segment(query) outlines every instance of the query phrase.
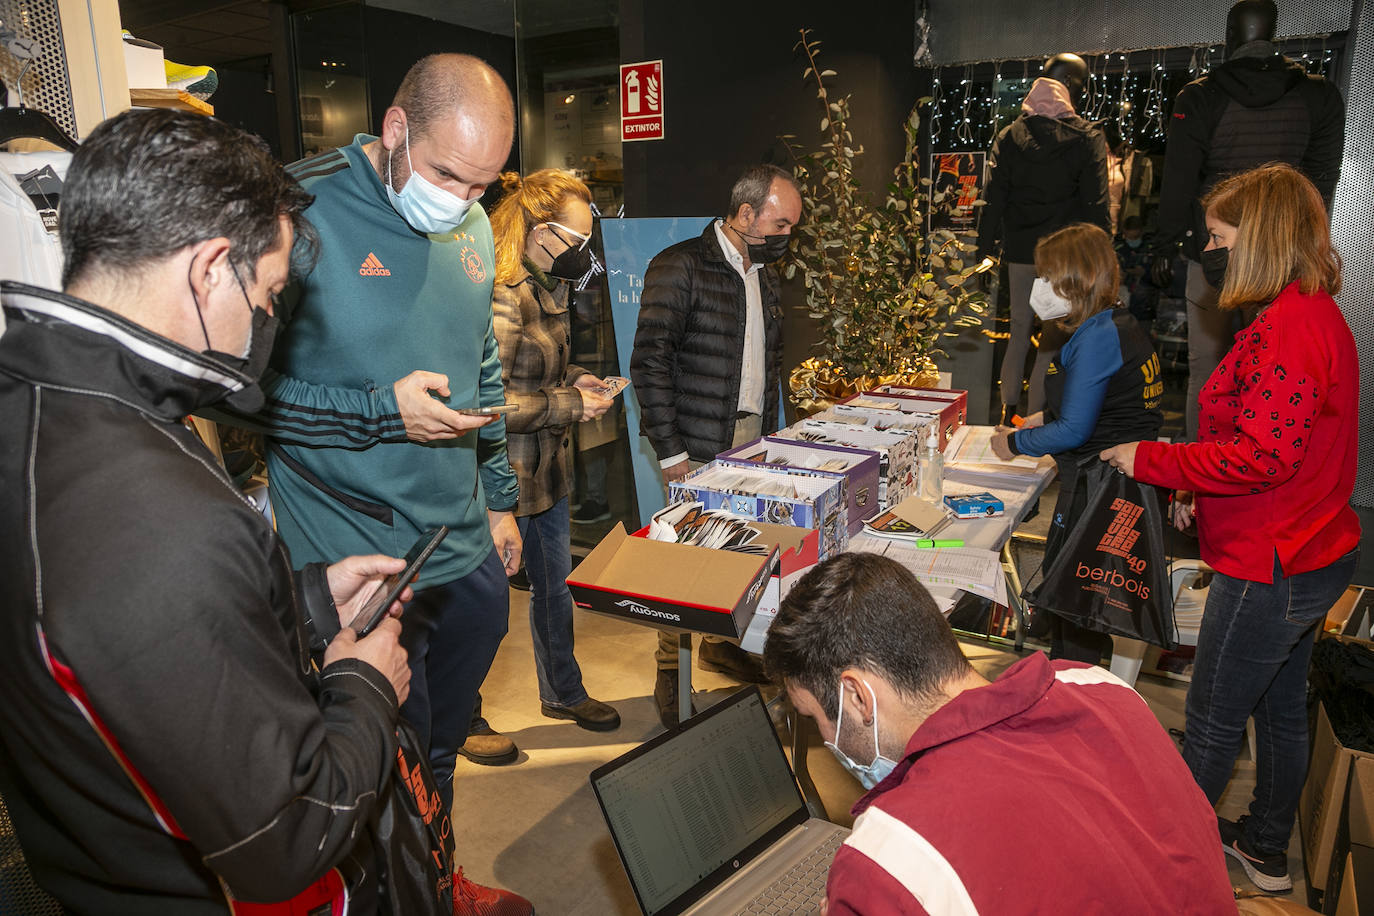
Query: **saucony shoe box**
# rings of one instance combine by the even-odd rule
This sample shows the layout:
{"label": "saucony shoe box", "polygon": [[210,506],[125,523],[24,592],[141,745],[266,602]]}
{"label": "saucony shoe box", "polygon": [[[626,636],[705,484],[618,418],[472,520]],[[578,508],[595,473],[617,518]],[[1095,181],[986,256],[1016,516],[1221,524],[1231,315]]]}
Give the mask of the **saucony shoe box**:
{"label": "saucony shoe box", "polygon": [[[779,574],[793,573],[817,561],[817,535],[814,530],[756,523],[768,553],[759,555],[647,539],[648,527],[630,535],[619,523],[572,572],[567,582],[577,607],[657,628],[693,631],[735,638],[743,638],[771,585],[776,594]],[[776,615],[777,599],[773,599],[771,615]]]}

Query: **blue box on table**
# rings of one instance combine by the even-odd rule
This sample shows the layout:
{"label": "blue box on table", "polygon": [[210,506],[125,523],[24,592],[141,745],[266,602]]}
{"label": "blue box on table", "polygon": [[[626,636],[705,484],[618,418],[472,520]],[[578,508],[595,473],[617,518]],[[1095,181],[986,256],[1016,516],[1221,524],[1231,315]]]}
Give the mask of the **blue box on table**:
{"label": "blue box on table", "polygon": [[771,524],[815,529],[820,532],[819,557],[824,559],[843,551],[849,544],[848,512],[844,494],[845,478],[842,473],[821,473],[739,461],[722,462],[717,460],[669,484],[669,502],[700,501],[705,509],[723,509],[734,515]]}
{"label": "blue box on table", "polygon": [[862,531],[864,521],[878,512],[880,456],[876,451],[769,436],[721,453],[716,457],[719,462],[750,465],[761,464],[790,471],[828,476],[838,474],[844,481],[843,497],[847,510],[847,526],[851,536]]}

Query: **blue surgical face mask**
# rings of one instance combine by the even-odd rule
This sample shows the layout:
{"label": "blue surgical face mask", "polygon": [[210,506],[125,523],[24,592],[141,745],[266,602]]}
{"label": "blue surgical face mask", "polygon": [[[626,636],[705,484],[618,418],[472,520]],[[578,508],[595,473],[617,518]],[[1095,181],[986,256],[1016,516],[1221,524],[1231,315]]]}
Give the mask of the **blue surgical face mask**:
{"label": "blue surgical face mask", "polygon": [[844,683],[840,682],[839,711],[836,723],[836,742],[825,742],[826,747],[830,749],[841,765],[857,779],[865,789],[871,789],[892,773],[898,762],[882,756],[878,740],[878,715],[876,694],[867,682],[863,684],[869,691],[874,703],[874,714],[872,731],[875,748],[874,757],[869,764],[862,766],[858,764],[848,755],[838,748],[837,743],[841,733],[844,705]]}
{"label": "blue surgical face mask", "polygon": [[410,176],[402,190],[398,192],[392,186],[391,158],[394,151],[388,150],[386,189],[391,204],[409,225],[418,232],[429,234],[441,234],[450,232],[462,222],[468,211],[478,198],[463,199],[432,184],[415,170],[411,157],[407,123],[405,127],[405,147]]}

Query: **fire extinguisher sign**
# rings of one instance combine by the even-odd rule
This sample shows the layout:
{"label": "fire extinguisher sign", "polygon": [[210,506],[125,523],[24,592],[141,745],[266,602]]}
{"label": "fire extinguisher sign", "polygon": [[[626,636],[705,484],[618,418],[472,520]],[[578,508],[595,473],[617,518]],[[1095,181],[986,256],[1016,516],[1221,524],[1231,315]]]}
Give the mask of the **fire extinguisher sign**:
{"label": "fire extinguisher sign", "polygon": [[664,63],[660,60],[626,64],[620,66],[620,85],[622,132],[622,142],[664,139],[664,102],[662,72]]}

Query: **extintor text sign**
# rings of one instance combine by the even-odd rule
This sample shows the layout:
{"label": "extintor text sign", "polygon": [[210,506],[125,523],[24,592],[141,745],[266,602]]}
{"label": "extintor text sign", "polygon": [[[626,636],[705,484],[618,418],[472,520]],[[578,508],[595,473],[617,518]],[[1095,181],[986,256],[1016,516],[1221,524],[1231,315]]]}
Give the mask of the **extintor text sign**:
{"label": "extintor text sign", "polygon": [[620,83],[622,138],[623,142],[663,139],[665,134],[663,80],[663,61],[657,60],[620,65]]}

